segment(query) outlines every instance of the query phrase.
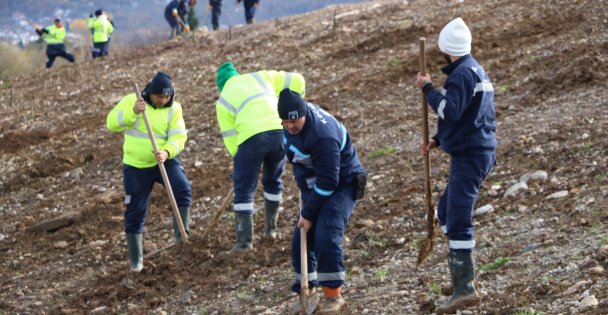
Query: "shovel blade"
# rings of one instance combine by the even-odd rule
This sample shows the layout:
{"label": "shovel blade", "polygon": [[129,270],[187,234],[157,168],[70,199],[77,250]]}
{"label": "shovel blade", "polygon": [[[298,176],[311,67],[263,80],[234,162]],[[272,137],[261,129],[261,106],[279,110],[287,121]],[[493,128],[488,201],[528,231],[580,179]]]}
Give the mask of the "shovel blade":
{"label": "shovel blade", "polygon": [[300,300],[303,308],[304,313],[307,315],[312,315],[315,310],[319,300],[319,296],[318,292],[315,292],[315,293],[311,295],[307,295],[303,294],[300,296]]}

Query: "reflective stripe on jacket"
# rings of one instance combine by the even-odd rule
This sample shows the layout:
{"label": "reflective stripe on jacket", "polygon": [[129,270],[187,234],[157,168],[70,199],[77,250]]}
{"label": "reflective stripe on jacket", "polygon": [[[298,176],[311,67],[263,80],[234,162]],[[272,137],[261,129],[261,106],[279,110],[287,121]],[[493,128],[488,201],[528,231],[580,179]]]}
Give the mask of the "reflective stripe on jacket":
{"label": "reflective stripe on jacket", "polygon": [[[145,123],[141,114],[136,115],[133,108],[137,99],[135,92],[124,97],[107,116],[107,128],[113,132],[124,132],[123,157],[123,163],[138,168],[145,168],[155,166],[157,163],[153,151],[152,145],[148,135]],[[169,152],[169,159],[175,158],[184,148],[187,138],[187,132],[183,118],[181,105],[175,101],[171,107],[156,108],[147,103],[146,112],[157,142],[158,149]]]}
{"label": "reflective stripe on jacket", "polygon": [[226,147],[230,155],[234,156],[238,150],[238,146],[252,136],[265,131],[282,129],[282,124],[277,112],[278,96],[281,90],[288,88],[303,95],[305,91],[305,82],[302,74],[270,70],[239,75],[231,78],[227,81],[216,104],[216,113],[221,133]]}

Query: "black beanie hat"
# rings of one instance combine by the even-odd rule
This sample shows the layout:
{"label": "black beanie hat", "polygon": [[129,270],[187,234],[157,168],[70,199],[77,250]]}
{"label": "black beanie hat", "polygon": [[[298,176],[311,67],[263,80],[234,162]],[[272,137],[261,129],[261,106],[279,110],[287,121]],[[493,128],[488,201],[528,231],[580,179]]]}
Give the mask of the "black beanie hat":
{"label": "black beanie hat", "polygon": [[299,93],[294,92],[287,88],[288,89],[283,89],[280,93],[278,101],[278,109],[279,117],[283,120],[297,120],[298,118],[306,116],[308,109],[306,103],[303,99]]}
{"label": "black beanie hat", "polygon": [[156,76],[152,80],[149,84],[147,91],[150,94],[162,95],[167,96],[174,96],[174,90],[171,77],[167,74],[163,72],[158,72]]}
{"label": "black beanie hat", "polygon": [[97,17],[103,14],[103,10],[101,9],[99,9],[95,11],[95,16]]}

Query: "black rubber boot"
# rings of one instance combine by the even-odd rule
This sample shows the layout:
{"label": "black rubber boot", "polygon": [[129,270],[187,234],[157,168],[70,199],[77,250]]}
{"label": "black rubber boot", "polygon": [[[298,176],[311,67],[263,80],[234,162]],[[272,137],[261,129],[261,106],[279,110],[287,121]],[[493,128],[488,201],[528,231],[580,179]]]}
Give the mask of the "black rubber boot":
{"label": "black rubber boot", "polygon": [[[190,209],[189,207],[181,207],[177,209],[179,210],[179,212],[186,234],[189,234]],[[173,228],[176,241],[177,244],[181,244],[181,237],[178,225],[175,216],[173,216]]]}
{"label": "black rubber boot", "polygon": [[481,301],[481,297],[476,290],[474,285],[475,271],[475,267],[472,253],[458,252],[452,252],[448,257],[448,261],[451,274],[453,291],[452,295],[445,304],[439,307],[435,310],[437,314],[451,314],[456,313],[457,310],[461,310],[468,307],[478,305]]}
{"label": "black rubber boot", "polygon": [[253,249],[252,240],[253,242],[253,215],[249,214],[244,214],[236,212],[235,213],[236,236],[237,240],[236,243],[232,249],[227,254],[233,255],[239,253],[248,251]]}
{"label": "black rubber boot", "polygon": [[270,201],[265,199],[265,229],[266,227],[265,235],[267,238],[276,239],[277,235],[277,223],[279,211],[280,202],[276,201]]}

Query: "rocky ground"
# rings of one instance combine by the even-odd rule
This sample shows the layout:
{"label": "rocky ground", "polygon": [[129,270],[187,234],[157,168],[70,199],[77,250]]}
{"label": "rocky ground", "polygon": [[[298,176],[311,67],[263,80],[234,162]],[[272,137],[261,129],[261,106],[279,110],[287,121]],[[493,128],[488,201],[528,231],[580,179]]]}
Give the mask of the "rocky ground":
{"label": "rocky ground", "polygon": [[[370,187],[351,219],[344,245],[349,278],[343,293],[349,304],[346,314],[429,314],[448,297],[442,294],[448,281],[446,239],[438,236],[434,253],[417,269],[415,265],[420,244],[425,238],[423,161],[417,149],[421,141],[420,94],[413,84],[419,67],[418,37],[427,37],[428,70],[438,86],[445,78],[441,73],[442,59],[435,43],[443,24],[461,15],[474,33],[473,53],[493,79],[499,125],[498,164],[483,185],[477,206],[491,205],[491,210],[475,216],[479,288],[484,298],[480,308],[465,310],[461,314],[608,314],[608,180],[607,99],[608,4],[605,0],[499,1],[388,1],[331,7],[312,13],[210,34],[199,33],[193,37],[113,54],[109,59],[57,67],[0,84],[0,113],[0,314],[285,314],[296,295],[291,294],[290,235],[297,216],[294,182],[288,168],[279,238],[275,241],[262,240],[263,214],[256,214],[255,251],[233,259],[223,254],[234,242],[232,214],[227,210],[206,241],[199,238],[230,188],[231,161],[221,142],[213,106],[218,95],[214,82],[216,67],[224,61],[233,60],[241,73],[265,68],[303,72],[307,80],[307,99],[323,106],[344,121],[370,174]],[[106,131],[105,118],[113,103],[132,90],[132,80],[143,86],[159,69],[169,72],[175,79],[179,101],[184,105],[189,138],[182,160],[193,185],[193,221],[191,243],[180,249],[173,247],[146,258],[143,274],[129,274],[123,228],[121,152],[122,136]],[[159,186],[154,191],[145,233],[145,255],[173,244],[170,211],[164,190]],[[436,201],[447,179],[449,158],[438,151],[431,156],[433,192]],[[49,232],[36,230],[37,224],[63,216],[70,225]],[[430,114],[431,132],[435,129],[436,115]]]}

